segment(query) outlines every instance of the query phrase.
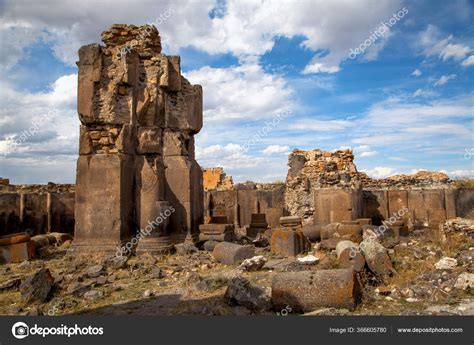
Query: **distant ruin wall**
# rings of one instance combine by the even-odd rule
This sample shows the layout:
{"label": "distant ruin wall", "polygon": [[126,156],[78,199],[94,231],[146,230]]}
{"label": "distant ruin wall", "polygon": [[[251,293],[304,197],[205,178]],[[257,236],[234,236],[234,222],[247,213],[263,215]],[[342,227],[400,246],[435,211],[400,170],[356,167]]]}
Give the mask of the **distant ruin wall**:
{"label": "distant ruin wall", "polygon": [[[427,189],[442,190],[447,189],[454,190],[454,186],[445,173],[421,171],[411,175],[397,175],[382,179],[372,179],[362,172],[358,172],[356,166],[353,161],[354,157],[352,150],[337,150],[333,152],[317,149],[308,151],[294,150],[288,157],[288,172],[286,180],[285,197],[285,204],[287,212],[292,215],[298,215],[310,223],[315,213],[315,190],[322,188],[343,189],[361,189],[367,191],[374,191],[373,196],[367,199],[368,209],[372,208],[380,194],[378,190],[420,190]],[[417,198],[417,192],[413,192],[413,203]],[[424,207],[423,203],[429,199],[423,199],[418,203]]]}
{"label": "distant ruin wall", "polygon": [[[14,186],[10,186],[11,192],[0,192],[0,236],[25,231],[35,235],[50,232],[61,232],[74,234],[74,214],[75,194],[73,190],[61,192],[16,192],[15,190],[44,190],[48,189],[47,185],[42,186],[40,189],[38,185],[28,187],[24,186],[20,187]],[[69,189],[69,187],[65,187],[62,189]]]}
{"label": "distant ruin wall", "polygon": [[279,218],[284,215],[284,187],[282,186],[276,188],[267,190],[255,189],[237,189],[218,191],[220,190],[205,191],[205,213],[206,217],[217,216],[226,216],[229,222],[241,227],[249,225],[252,213],[265,213],[267,222],[271,226],[277,226],[279,223]]}
{"label": "distant ruin wall", "polygon": [[217,167],[213,168],[203,168],[203,187],[205,191],[210,190],[229,190],[233,188],[233,180],[231,176],[226,176],[226,175],[222,167]]}

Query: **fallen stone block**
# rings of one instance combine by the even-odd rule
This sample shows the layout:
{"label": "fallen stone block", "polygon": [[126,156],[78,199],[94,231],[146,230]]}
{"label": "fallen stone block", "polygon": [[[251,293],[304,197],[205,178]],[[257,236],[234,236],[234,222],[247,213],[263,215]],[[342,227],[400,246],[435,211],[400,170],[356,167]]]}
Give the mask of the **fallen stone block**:
{"label": "fallen stone block", "polygon": [[213,234],[206,234],[200,233],[199,236],[199,241],[209,241],[228,242],[233,241],[234,237],[235,237],[233,233]]}
{"label": "fallen stone block", "polygon": [[365,225],[363,226],[362,227],[362,235],[364,240],[371,237],[376,239],[380,241],[381,240],[388,238],[393,238],[397,237],[395,232],[392,227],[388,227],[381,225],[382,226],[369,225]]}
{"label": "fallen stone block", "polygon": [[307,225],[302,227],[302,231],[305,236],[312,242],[319,241],[321,238],[321,230],[322,226],[320,225]]}
{"label": "fallen stone block", "polygon": [[213,251],[213,255],[216,260],[222,263],[229,265],[237,264],[241,262],[245,259],[255,256],[255,251],[253,246],[247,245],[244,246],[228,242],[221,242],[216,245]]}
{"label": "fallen stone block", "polygon": [[309,240],[304,235],[302,231],[297,230],[295,231],[284,228],[278,228],[273,231],[271,239],[271,252],[279,255],[286,256],[295,256],[299,254],[303,253],[311,249],[311,244]]}
{"label": "fallen stone block", "polygon": [[33,303],[38,302],[42,303],[46,301],[54,283],[54,279],[50,272],[48,268],[42,268],[36,272],[25,279],[21,284],[19,290],[21,294],[21,300],[26,303]]}
{"label": "fallen stone block", "polygon": [[245,259],[239,267],[240,268],[247,271],[255,271],[259,270],[264,266],[267,261],[267,260],[264,256],[260,255],[247,259]]}
{"label": "fallen stone block", "polygon": [[228,286],[224,296],[227,303],[231,305],[238,305],[243,306],[254,312],[261,312],[270,309],[271,305],[271,294],[269,289],[262,288],[253,284],[247,279],[243,277],[234,277],[228,282]]}
{"label": "fallen stone block", "polygon": [[31,241],[32,241],[35,247],[35,249],[39,249],[40,248],[49,246],[49,241],[47,236],[45,235],[38,235],[31,237]]}
{"label": "fallen stone block", "polygon": [[212,252],[217,244],[220,242],[212,240],[207,240],[209,241],[204,242],[203,247],[204,250]]}
{"label": "fallen stone block", "polygon": [[361,237],[362,235],[362,226],[356,221],[342,221],[336,231],[340,236],[350,236]]}
{"label": "fallen stone block", "polygon": [[280,217],[279,221],[280,225],[286,227],[290,227],[301,226],[302,224],[302,222],[301,217],[297,216],[286,216],[284,217]]}
{"label": "fallen stone block", "polygon": [[363,269],[365,265],[365,261],[364,256],[359,252],[359,247],[355,242],[344,240],[339,242],[336,246],[336,254],[338,258],[340,265],[345,268],[350,268],[352,267],[355,271],[359,272]]}
{"label": "fallen stone block", "polygon": [[213,224],[203,224],[199,225],[199,230],[201,234],[214,234],[219,235],[217,234],[233,233],[236,227],[232,224],[217,224],[211,223]]}
{"label": "fallen stone block", "polygon": [[20,243],[27,242],[30,240],[30,236],[26,233],[14,233],[16,234],[12,234],[0,237],[0,246],[15,244]]}
{"label": "fallen stone block", "polygon": [[364,256],[368,266],[371,271],[376,274],[381,276],[388,275],[392,274],[394,271],[391,260],[386,249],[376,240],[370,238],[361,242],[359,246],[360,250]]}
{"label": "fallen stone block", "polygon": [[353,310],[360,300],[361,293],[359,284],[353,269],[334,269],[330,270],[308,271],[277,273],[272,280],[272,304],[275,310],[286,308],[288,306],[294,310],[308,312],[323,307],[346,308]]}
{"label": "fallen stone block", "polygon": [[345,240],[344,238],[338,237],[333,237],[327,239],[321,240],[320,245],[320,249],[329,251],[330,250],[335,250],[338,243]]}
{"label": "fallen stone block", "polygon": [[193,244],[187,243],[182,243],[174,245],[175,250],[178,255],[185,255],[194,253],[199,251],[197,247]]}
{"label": "fallen stone block", "polygon": [[321,239],[326,239],[334,237],[344,237],[347,239],[352,239],[356,240],[361,239],[362,235],[362,226],[358,222],[354,221],[331,223],[327,225],[322,228],[320,233]]}
{"label": "fallen stone block", "polygon": [[0,246],[0,263],[17,263],[33,259],[36,253],[34,244],[31,240],[27,242],[17,243],[9,245],[4,245]]}
{"label": "fallen stone block", "polygon": [[320,231],[320,236],[321,240],[325,240],[331,238],[332,236],[337,230],[340,225],[340,223],[339,223],[335,222],[337,223],[332,223],[322,226],[321,230]]}

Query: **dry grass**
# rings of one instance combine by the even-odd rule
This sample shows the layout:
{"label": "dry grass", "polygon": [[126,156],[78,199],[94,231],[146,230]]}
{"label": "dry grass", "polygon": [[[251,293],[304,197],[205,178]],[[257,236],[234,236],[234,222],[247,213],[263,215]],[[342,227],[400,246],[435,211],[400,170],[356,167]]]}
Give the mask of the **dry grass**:
{"label": "dry grass", "polygon": [[453,181],[455,187],[459,189],[463,189],[474,188],[474,179],[457,179]]}
{"label": "dry grass", "polygon": [[445,256],[454,257],[459,252],[464,250],[468,250],[471,245],[469,238],[466,234],[462,233],[455,233],[451,234],[448,234],[446,240],[441,244],[443,252]]}

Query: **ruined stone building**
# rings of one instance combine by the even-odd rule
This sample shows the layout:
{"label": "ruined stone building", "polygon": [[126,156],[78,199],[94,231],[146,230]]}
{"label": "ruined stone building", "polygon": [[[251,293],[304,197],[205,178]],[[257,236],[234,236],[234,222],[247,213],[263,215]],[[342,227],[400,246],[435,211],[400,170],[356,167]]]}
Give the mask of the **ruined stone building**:
{"label": "ruined stone building", "polygon": [[231,176],[227,176],[222,167],[217,167],[213,168],[207,168],[203,169],[203,183],[204,191],[211,190],[229,190],[233,188],[233,180]]}
{"label": "ruined stone building", "polygon": [[266,213],[270,226],[277,226],[280,216],[293,215],[301,217],[306,225],[322,225],[337,222],[348,222],[362,218],[370,219],[377,225],[390,218],[393,214],[406,207],[409,211],[404,214],[404,222],[420,226],[437,226],[440,222],[459,216],[464,216],[474,207],[474,192],[472,188],[462,189],[456,188],[445,173],[420,171],[412,175],[398,175],[383,179],[372,179],[362,172],[357,171],[352,150],[323,151],[317,149],[308,151],[294,150],[288,157],[288,171],[285,185],[261,185],[255,184],[237,185],[229,190],[210,189],[206,191],[205,207],[207,214],[217,215],[225,215],[230,219],[238,219],[235,223],[244,226],[249,225],[252,213]]}
{"label": "ruined stone building", "polygon": [[[75,208],[75,235],[73,251],[113,251],[155,221],[161,224],[155,225],[152,234],[139,243],[143,250],[155,252],[168,251],[174,242],[195,239],[198,226],[202,221],[203,207],[202,171],[194,156],[194,135],[202,128],[202,88],[198,85],[192,85],[180,74],[180,57],[161,54],[161,40],[156,28],[148,25],[142,26],[115,25],[101,34],[104,45],[92,44],[84,46],[79,50],[78,114],[81,122],[80,141],[80,154],[77,165],[76,201]],[[171,214],[168,219],[163,215],[166,211]]]}
{"label": "ruined stone building", "polygon": [[308,151],[294,150],[288,157],[288,172],[285,183],[267,184],[252,183],[234,184],[221,167],[201,169],[194,156],[194,137],[203,127],[202,87],[192,84],[180,74],[180,57],[161,54],[161,41],[157,29],[152,26],[115,25],[101,34],[104,45],[92,44],[84,46],[79,50],[77,107],[80,121],[80,140],[76,185],[12,186],[7,179],[0,179],[0,235],[23,231],[35,234],[50,232],[74,232],[73,252],[112,252],[144,230],[147,234],[136,248],[138,252],[168,252],[175,243],[198,241],[199,225],[214,221],[240,228],[258,224],[278,227],[282,216],[299,216],[305,225],[322,225],[337,222],[348,222],[363,218],[379,224],[401,209],[407,209],[403,221],[414,226],[435,226],[444,220],[468,214],[474,206],[474,190],[470,188],[456,188],[446,174],[424,172],[381,179],[372,179],[355,167],[352,150],[323,151],[318,149]]}

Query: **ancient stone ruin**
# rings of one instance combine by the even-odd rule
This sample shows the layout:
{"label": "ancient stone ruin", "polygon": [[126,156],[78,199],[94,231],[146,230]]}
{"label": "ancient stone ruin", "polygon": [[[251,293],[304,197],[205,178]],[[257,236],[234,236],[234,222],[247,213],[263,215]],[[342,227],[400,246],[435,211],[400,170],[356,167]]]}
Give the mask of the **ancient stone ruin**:
{"label": "ancient stone ruin", "polygon": [[[8,179],[0,180],[0,314],[40,315],[55,308],[66,315],[92,310],[112,314],[285,315],[289,313],[344,315],[350,314],[413,313],[410,304],[417,302],[416,313],[433,314],[474,314],[474,303],[468,299],[474,285],[474,188],[450,180],[444,173],[423,172],[374,180],[356,169],[352,150],[295,150],[289,155],[287,181],[280,183],[234,183],[222,167],[201,169],[194,156],[194,137],[203,127],[202,89],[186,80],[180,73],[180,57],[161,54],[160,35],[154,26],[115,25],[101,34],[104,45],[92,44],[80,48],[78,66],[78,110],[80,122],[80,141],[76,185],[12,185]],[[105,296],[111,305],[102,305]]]}
{"label": "ancient stone ruin", "polygon": [[233,180],[231,176],[227,176],[222,167],[218,167],[214,168],[207,168],[203,169],[203,183],[204,191],[213,190],[228,190],[233,188]]}
{"label": "ancient stone ruin", "polygon": [[202,170],[194,158],[194,136],[202,127],[202,88],[198,85],[192,85],[180,74],[180,57],[161,54],[160,37],[155,27],[143,26],[114,25],[102,34],[103,46],[92,44],[84,46],[79,50],[78,114],[81,122],[80,141],[80,156],[77,163],[77,171],[74,251],[85,251],[114,252],[141,230],[153,228],[137,249],[153,252],[165,252],[171,250],[173,242],[196,240],[198,225],[202,222],[203,212]]}

